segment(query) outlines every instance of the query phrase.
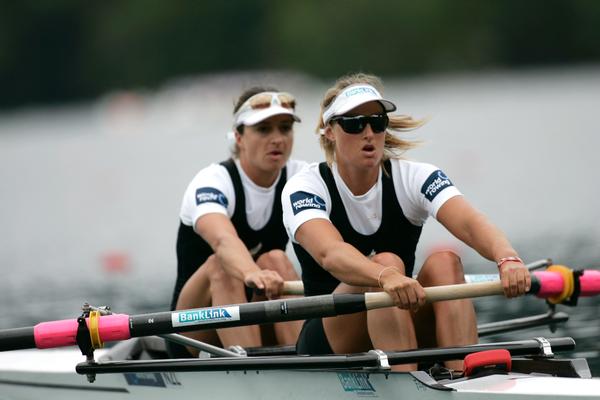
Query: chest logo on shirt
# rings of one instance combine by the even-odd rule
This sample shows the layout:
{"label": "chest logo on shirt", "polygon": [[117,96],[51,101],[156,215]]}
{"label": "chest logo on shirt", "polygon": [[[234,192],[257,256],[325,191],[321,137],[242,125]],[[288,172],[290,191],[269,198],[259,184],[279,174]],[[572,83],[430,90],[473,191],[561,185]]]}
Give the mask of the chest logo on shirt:
{"label": "chest logo on shirt", "polygon": [[223,193],[217,189],[210,187],[203,187],[196,190],[196,205],[199,205],[205,203],[211,202],[221,204],[222,206],[227,207],[228,203],[227,199]]}
{"label": "chest logo on shirt", "polygon": [[431,203],[437,195],[445,189],[449,187],[453,186],[453,184],[447,176],[440,170],[436,170],[429,176],[421,188],[421,192]]}
{"label": "chest logo on shirt", "polygon": [[311,209],[326,210],[326,206],[323,199],[317,195],[310,193],[302,191],[298,191],[290,195],[290,199],[292,206],[294,214],[295,215],[304,210]]}

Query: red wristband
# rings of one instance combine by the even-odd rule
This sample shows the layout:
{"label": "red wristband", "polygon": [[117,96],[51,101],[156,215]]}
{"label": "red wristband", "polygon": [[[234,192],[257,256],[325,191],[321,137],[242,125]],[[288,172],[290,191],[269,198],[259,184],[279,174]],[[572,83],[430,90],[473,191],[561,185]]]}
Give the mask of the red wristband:
{"label": "red wristband", "polygon": [[521,258],[520,258],[516,256],[511,256],[507,257],[504,257],[500,259],[497,263],[498,270],[499,269],[500,269],[502,265],[506,262],[518,262],[522,264],[524,264],[524,263]]}

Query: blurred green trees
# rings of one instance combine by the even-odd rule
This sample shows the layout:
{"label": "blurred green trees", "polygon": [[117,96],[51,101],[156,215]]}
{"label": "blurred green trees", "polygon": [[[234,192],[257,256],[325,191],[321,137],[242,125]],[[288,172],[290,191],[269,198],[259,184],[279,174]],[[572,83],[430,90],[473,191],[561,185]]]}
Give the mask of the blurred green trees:
{"label": "blurred green trees", "polygon": [[171,77],[232,70],[277,69],[295,70],[328,79],[349,71],[362,70],[386,76],[400,76],[446,71],[595,62],[600,61],[600,2],[589,0],[504,0],[500,1],[446,0],[391,1],[375,0],[246,0],[194,1],[110,0],[88,1],[62,0],[0,0],[0,107],[4,108],[42,102],[62,102],[92,97],[112,88],[155,87]]}

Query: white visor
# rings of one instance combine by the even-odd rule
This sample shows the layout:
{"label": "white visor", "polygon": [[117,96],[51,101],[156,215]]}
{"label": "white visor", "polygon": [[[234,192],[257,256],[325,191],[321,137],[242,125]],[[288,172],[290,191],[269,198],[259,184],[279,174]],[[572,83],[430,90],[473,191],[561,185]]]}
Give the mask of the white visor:
{"label": "white visor", "polygon": [[[246,100],[234,115],[234,130],[241,125],[254,125],[262,121],[275,115],[291,115],[296,122],[301,122],[300,118],[295,114],[295,110],[292,105],[285,102],[287,97],[288,98],[293,101],[293,98],[288,93],[268,92],[262,92],[253,96]],[[263,107],[253,107],[253,103],[261,96],[266,96],[265,95],[270,97]]]}
{"label": "white visor", "polygon": [[382,98],[381,94],[373,86],[365,84],[358,84],[349,86],[339,93],[334,100],[323,113],[323,122],[325,126],[332,117],[333,117],[342,115],[362,104],[372,101],[378,101],[383,107],[386,113],[394,111],[398,108],[390,101]]}

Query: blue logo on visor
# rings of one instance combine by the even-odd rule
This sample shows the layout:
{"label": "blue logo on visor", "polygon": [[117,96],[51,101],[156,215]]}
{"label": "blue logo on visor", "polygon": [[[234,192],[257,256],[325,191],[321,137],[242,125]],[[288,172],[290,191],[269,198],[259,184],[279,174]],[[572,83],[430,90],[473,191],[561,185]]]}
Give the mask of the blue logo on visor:
{"label": "blue logo on visor", "polygon": [[437,170],[432,173],[427,179],[421,188],[421,192],[431,203],[437,195],[442,191],[447,188],[453,186],[453,184],[450,180],[441,170]]}
{"label": "blue logo on visor", "polygon": [[290,195],[290,201],[291,201],[294,214],[295,215],[302,211],[307,209],[311,209],[326,210],[326,206],[323,199],[317,195],[302,191],[298,191]]}
{"label": "blue logo on visor", "polygon": [[345,92],[344,95],[346,97],[351,97],[355,95],[366,93],[367,94],[371,94],[377,96],[377,94],[372,88],[368,87],[356,87]]}
{"label": "blue logo on visor", "polygon": [[196,190],[196,205],[199,205],[205,203],[211,202],[220,204],[225,207],[229,204],[227,199],[223,193],[217,189],[209,187],[203,187]]}

